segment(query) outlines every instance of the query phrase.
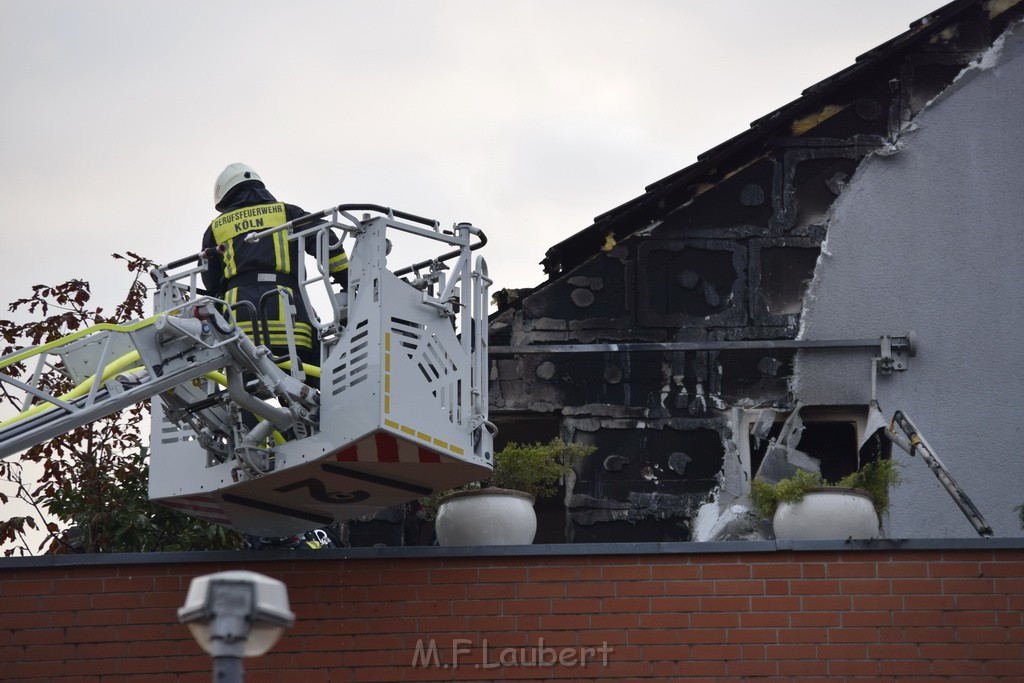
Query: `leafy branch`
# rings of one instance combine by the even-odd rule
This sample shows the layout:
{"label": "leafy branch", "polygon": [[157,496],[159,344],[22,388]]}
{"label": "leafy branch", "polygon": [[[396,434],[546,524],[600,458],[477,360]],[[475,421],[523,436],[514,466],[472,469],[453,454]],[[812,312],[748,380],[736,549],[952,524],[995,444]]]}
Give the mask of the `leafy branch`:
{"label": "leafy branch", "polygon": [[[148,455],[142,432],[149,402],[142,402],[63,434],[0,463],[0,482],[11,495],[0,492],[0,502],[19,499],[31,513],[0,520],[0,546],[6,555],[46,552],[122,552],[237,547],[241,539],[237,534],[150,503],[147,496]],[[7,308],[28,321],[0,320],[1,355],[7,355],[27,347],[48,343],[100,323],[121,324],[144,317],[148,293],[144,278],[154,265],[152,261],[130,251],[111,255],[125,266],[132,277],[124,298],[110,313],[91,303],[91,287],[85,280],[72,279],[57,285],[34,285],[30,296],[13,301]],[[33,377],[33,383],[56,396],[68,392],[76,382],[60,360],[28,370],[24,361],[3,368],[3,372],[15,378]],[[19,413],[24,409],[19,399],[3,385],[0,398]],[[33,550],[28,537],[43,534],[42,543]]]}

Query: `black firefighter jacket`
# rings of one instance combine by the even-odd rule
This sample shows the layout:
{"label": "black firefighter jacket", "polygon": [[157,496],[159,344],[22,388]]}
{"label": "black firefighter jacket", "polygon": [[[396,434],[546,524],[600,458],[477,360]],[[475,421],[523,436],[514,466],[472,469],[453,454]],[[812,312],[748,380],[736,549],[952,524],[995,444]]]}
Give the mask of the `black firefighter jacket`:
{"label": "black firefighter jacket", "polygon": [[[207,227],[203,239],[203,249],[224,245],[225,251],[220,259],[211,259],[208,270],[202,274],[205,289],[229,304],[240,327],[251,338],[269,347],[276,354],[283,353],[287,347],[286,325],[280,295],[265,295],[280,288],[288,292],[297,311],[293,324],[296,345],[304,362],[318,362],[318,354],[314,354],[314,332],[298,289],[298,259],[303,257],[296,242],[288,240],[284,230],[251,245],[243,239],[246,233],[278,226],[307,214],[297,206],[278,202],[260,181],[247,181],[231,189],[217,207],[222,213]],[[329,266],[332,280],[347,287],[348,259],[340,245],[329,253]],[[253,309],[261,320],[255,335],[251,324]],[[315,240],[308,239],[306,251],[315,256]],[[269,340],[263,336],[269,331]]]}

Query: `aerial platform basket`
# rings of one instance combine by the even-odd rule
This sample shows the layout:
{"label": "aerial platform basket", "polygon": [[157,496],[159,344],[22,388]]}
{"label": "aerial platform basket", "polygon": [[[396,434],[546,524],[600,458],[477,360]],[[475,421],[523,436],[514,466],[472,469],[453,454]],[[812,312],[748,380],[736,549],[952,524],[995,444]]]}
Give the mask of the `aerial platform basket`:
{"label": "aerial platform basket", "polygon": [[[316,270],[300,265],[298,293],[311,311],[315,291],[328,301],[327,313],[314,321],[321,344],[321,367],[313,368],[291,360],[279,364],[301,381],[306,373],[319,377],[319,405],[307,412],[298,403],[254,401],[217,401],[225,392],[213,381],[181,385],[153,405],[150,498],[175,509],[253,534],[285,535],[376,511],[489,476],[492,465],[492,427],[487,420],[487,275],[485,262],[471,253],[486,242],[481,230],[465,223],[443,232],[436,222],[372,205],[341,205],[248,237],[252,240],[280,238],[278,232],[299,243],[301,253],[311,239],[317,247]],[[166,268],[158,271],[158,308],[172,308],[198,295],[195,276],[207,267],[201,259],[196,266],[170,277]],[[247,441],[235,427],[239,406],[281,426],[282,412],[298,418],[260,445]],[[389,232],[414,236],[432,257],[395,272],[388,270]],[[353,238],[345,244],[350,259],[348,293],[335,292],[328,278],[328,253],[340,233]]]}
{"label": "aerial platform basket", "polygon": [[[150,497],[165,505],[225,526],[260,535],[284,535],[362,515],[490,476],[493,428],[487,420],[487,274],[485,261],[471,252],[487,242],[479,229],[465,223],[443,232],[436,222],[377,206],[343,204],[268,231],[250,234],[249,240],[272,239],[280,231],[304,251],[309,239],[317,246],[316,270],[300,265],[298,295],[312,311],[315,291],[328,300],[327,313],[314,321],[322,345],[319,370],[292,361],[281,364],[300,380],[305,373],[319,375],[319,406],[285,432],[257,448],[226,427],[236,422],[233,403],[212,404],[220,389],[214,382],[182,385],[153,405]],[[204,262],[172,277],[160,270],[158,307],[171,308],[196,295],[196,275],[206,267]],[[388,270],[389,235],[397,232],[417,238],[427,259],[396,272]],[[342,232],[353,239],[345,244],[350,263],[348,293],[337,293],[328,280],[328,252]],[[251,402],[241,406],[272,421],[284,410],[265,402],[267,414]],[[291,415],[304,415],[292,406]]]}

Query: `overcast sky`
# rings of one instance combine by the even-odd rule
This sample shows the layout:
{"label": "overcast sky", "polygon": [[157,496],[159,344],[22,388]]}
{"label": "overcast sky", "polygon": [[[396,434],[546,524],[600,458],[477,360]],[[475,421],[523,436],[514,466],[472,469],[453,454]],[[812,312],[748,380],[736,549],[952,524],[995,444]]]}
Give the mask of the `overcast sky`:
{"label": "overcast sky", "polygon": [[698,154],[744,131],[750,122],[800,96],[801,90],[853,63],[857,56],[906,30],[910,23],[942,5],[939,0],[775,1],[692,2],[643,0],[515,1],[239,1],[197,2],[0,0],[0,207],[4,238],[0,303],[26,294],[31,285],[77,277],[91,281],[100,301],[112,301],[129,280],[108,254],[130,249],[163,263],[196,251],[204,228],[214,216],[211,186],[225,164],[240,160],[256,167],[278,198],[313,210],[344,202],[373,202],[438,219],[444,224],[471,220],[491,238],[485,254],[497,287],[533,286],[545,278],[538,263],[549,246],[590,225],[593,217],[642,193],[644,186],[694,162]]}

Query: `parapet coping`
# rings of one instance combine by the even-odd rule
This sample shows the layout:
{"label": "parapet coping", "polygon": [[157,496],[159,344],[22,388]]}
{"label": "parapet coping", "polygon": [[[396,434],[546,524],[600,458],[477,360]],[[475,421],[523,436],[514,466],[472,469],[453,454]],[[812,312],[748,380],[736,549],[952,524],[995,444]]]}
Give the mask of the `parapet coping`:
{"label": "parapet coping", "polygon": [[467,546],[449,547],[427,546],[335,548],[318,550],[267,549],[259,550],[46,555],[30,557],[10,557],[0,559],[0,570],[11,568],[111,565],[195,564],[206,563],[227,564],[234,563],[249,564],[284,560],[310,562],[349,560],[391,560],[437,558],[554,557],[649,555],[705,555],[710,554],[796,552],[932,551],[1024,550],[1024,537],[962,538],[780,541],[776,540],[705,542],[648,542],[624,543],[546,544],[511,546]]}

